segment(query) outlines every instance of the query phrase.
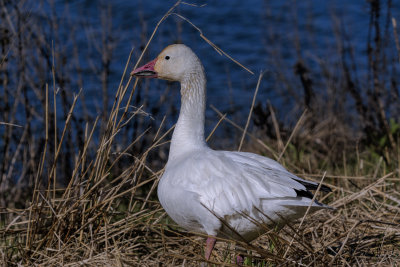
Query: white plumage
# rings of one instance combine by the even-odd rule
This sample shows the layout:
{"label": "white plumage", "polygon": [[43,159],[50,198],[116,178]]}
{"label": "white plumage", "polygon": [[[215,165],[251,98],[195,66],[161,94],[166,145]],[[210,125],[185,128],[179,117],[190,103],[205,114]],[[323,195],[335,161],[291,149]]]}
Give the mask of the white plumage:
{"label": "white plumage", "polygon": [[[181,44],[167,46],[156,59],[133,71],[131,75],[177,81],[181,82],[181,109],[171,142],[169,158],[163,175],[158,186],[158,196],[161,204],[171,218],[178,224],[188,230],[204,233],[210,236],[211,241],[207,240],[206,257],[208,259],[215,241],[213,237],[218,236],[240,240],[250,241],[264,233],[266,228],[260,225],[277,226],[282,226],[286,223],[303,216],[310,204],[312,210],[329,207],[317,202],[311,203],[312,195],[308,190],[317,188],[318,184],[304,180],[292,174],[274,160],[251,153],[213,150],[207,146],[204,137],[204,120],[206,92],[206,81],[203,67],[200,61],[190,48]],[[329,191],[328,187],[322,186],[323,191]]]}

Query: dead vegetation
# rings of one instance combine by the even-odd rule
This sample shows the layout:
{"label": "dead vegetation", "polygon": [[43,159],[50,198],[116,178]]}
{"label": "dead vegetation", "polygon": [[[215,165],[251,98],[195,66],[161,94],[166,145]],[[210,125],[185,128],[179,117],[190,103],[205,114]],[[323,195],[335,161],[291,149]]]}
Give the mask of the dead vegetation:
{"label": "dead vegetation", "polygon": [[[141,108],[132,109],[131,102],[135,97],[138,81],[133,81],[128,76],[129,57],[110,111],[93,118],[86,111],[81,92],[71,95],[56,92],[57,86],[69,86],[62,73],[65,66],[58,66],[53,62],[63,62],[61,52],[54,49],[39,36],[32,35],[39,30],[21,16],[14,15],[23,9],[23,1],[18,5],[3,0],[2,18],[18,18],[25,29],[13,29],[20,33],[30,33],[29,37],[20,34],[18,38],[2,23],[3,47],[1,70],[3,84],[1,104],[2,137],[1,148],[2,158],[0,188],[0,266],[198,266],[203,260],[204,237],[183,231],[168,218],[158,202],[155,192],[162,170],[159,163],[154,163],[155,159],[162,158],[171,129],[166,129],[164,122],[155,130],[139,127],[132,129],[132,123],[138,126],[145,113]],[[273,229],[251,244],[218,241],[209,264],[231,266],[238,252],[247,255],[245,265],[254,266],[321,265],[397,265],[400,260],[400,244],[399,207],[400,203],[399,172],[400,154],[397,132],[382,128],[382,105],[374,106],[364,112],[374,114],[371,123],[365,122],[365,127],[375,127],[383,141],[369,146],[364,141],[351,146],[347,144],[355,141],[342,133],[351,129],[341,122],[329,131],[317,131],[331,124],[331,120],[318,120],[317,102],[307,102],[313,109],[299,116],[295,125],[290,127],[280,124],[271,106],[262,121],[262,109],[258,112],[259,130],[249,131],[248,124],[242,128],[220,113],[221,121],[247,138],[236,141],[242,150],[253,151],[275,158],[292,171],[307,179],[324,182],[334,190],[326,195],[318,195],[319,200],[335,208],[307,215],[304,219],[289,225],[279,231]],[[18,53],[17,46],[32,51],[50,72],[50,77],[31,78],[41,71],[32,67],[39,62],[26,63]],[[102,84],[107,88],[107,57],[98,72]],[[10,74],[9,64],[20,66],[20,73]],[[57,113],[60,102],[63,107],[63,120],[59,123]],[[178,1],[157,25],[156,32],[162,21],[175,11]],[[377,86],[368,101],[381,94]],[[153,37],[152,35],[137,63],[141,59]],[[21,107],[25,107],[23,115],[16,115]],[[28,46],[28,39],[36,42],[35,46]],[[265,136],[265,124],[271,131]],[[14,83],[16,77],[25,83]],[[87,124],[78,123],[83,117]],[[337,138],[328,138],[333,132]],[[106,111],[107,104],[101,103]],[[102,53],[112,53],[106,49]]]}

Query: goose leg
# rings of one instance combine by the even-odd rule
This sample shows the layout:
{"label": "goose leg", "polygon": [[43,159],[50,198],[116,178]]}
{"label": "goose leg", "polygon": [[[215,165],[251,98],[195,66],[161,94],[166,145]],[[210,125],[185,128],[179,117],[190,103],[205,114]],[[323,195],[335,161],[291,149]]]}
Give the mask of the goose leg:
{"label": "goose leg", "polygon": [[235,249],[237,254],[236,259],[236,264],[239,266],[243,266],[244,262],[244,256],[242,255],[246,254],[246,250],[242,247],[240,245],[236,244]]}
{"label": "goose leg", "polygon": [[212,251],[216,242],[216,239],[213,237],[208,237],[206,241],[205,256],[206,260],[209,260]]}
{"label": "goose leg", "polygon": [[236,264],[239,266],[243,266],[244,260],[244,259],[241,255],[237,255],[236,258]]}

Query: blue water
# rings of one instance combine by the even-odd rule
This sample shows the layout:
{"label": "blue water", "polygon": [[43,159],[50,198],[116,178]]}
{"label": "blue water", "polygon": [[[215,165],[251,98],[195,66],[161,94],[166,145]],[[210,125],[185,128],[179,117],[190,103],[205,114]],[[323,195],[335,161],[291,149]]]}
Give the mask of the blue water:
{"label": "blue water", "polygon": [[[332,0],[275,1],[251,0],[223,0],[218,1],[198,1],[199,7],[182,4],[177,8],[176,12],[186,17],[202,30],[205,36],[234,58],[253,71],[252,75],[225,57],[220,55],[200,37],[198,32],[186,22],[174,16],[169,17],[161,26],[149,48],[146,60],[154,58],[162,48],[176,41],[180,41],[191,47],[198,55],[204,64],[208,80],[208,104],[212,104],[222,111],[244,119],[250,106],[259,73],[267,70],[256,99],[264,104],[268,99],[278,110],[278,116],[284,116],[285,111],[290,109],[296,99],[290,97],[290,91],[297,92],[302,91],[299,79],[294,74],[293,67],[299,58],[303,59],[313,74],[314,83],[318,86],[320,68],[318,62],[323,61],[330,65],[338,62],[338,39],[334,30],[343,26],[349,37],[349,41],[353,47],[360,76],[366,76],[367,65],[366,46],[368,36],[369,10],[369,1],[355,0],[340,1]],[[158,22],[175,1],[121,0],[113,1],[75,0],[58,0],[54,2],[56,16],[68,18],[69,23],[79,25],[74,30],[80,53],[80,64],[85,70],[83,93],[89,101],[88,109],[95,113],[101,111],[101,97],[98,78],[89,66],[100,62],[101,55],[93,43],[88,43],[88,38],[101,42],[101,30],[109,27],[114,47],[111,63],[111,73],[108,89],[109,96],[114,96],[130,50],[134,48],[134,56],[129,69],[139,56],[140,50]],[[150,110],[152,105],[156,105],[160,94],[165,92],[166,82],[150,81],[149,90],[143,93],[147,99],[145,109]],[[56,46],[67,47],[72,46],[72,41],[68,36],[70,28],[63,29],[61,24],[61,31],[65,31],[65,40],[60,39]],[[400,20],[400,1],[393,1],[392,16]],[[47,14],[52,8],[46,4],[37,9],[33,6],[35,12]],[[174,90],[169,101],[178,107],[179,92]],[[279,79],[282,75],[293,82],[289,85]],[[61,88],[77,92],[78,88]],[[213,112],[208,109],[208,116],[213,116]]]}
{"label": "blue water", "polygon": [[[311,79],[321,107],[333,96],[338,103],[343,99],[345,112],[356,114],[355,106],[349,93],[330,93],[342,85],[336,79],[342,71],[340,46],[350,47],[351,53],[344,60],[354,59],[355,70],[351,70],[361,94],[366,94],[366,88],[372,88],[368,64],[367,43],[375,34],[369,33],[370,13],[370,1],[364,0],[240,0],[220,0],[216,1],[198,1],[199,7],[182,4],[175,10],[200,28],[207,38],[256,74],[251,74],[227,58],[220,55],[199,36],[199,32],[186,22],[173,15],[162,23],[141,64],[154,58],[166,46],[177,41],[185,43],[192,48],[203,62],[208,80],[208,102],[206,122],[206,132],[210,131],[219,119],[208,105],[213,105],[241,126],[245,125],[259,73],[266,71],[256,99],[265,107],[268,100],[275,108],[278,120],[290,126],[297,121],[304,108],[302,104],[303,87],[294,70],[295,63],[301,60],[307,66]],[[71,132],[71,143],[81,140],[86,123],[91,127],[96,116],[109,114],[130,50],[134,49],[133,58],[129,63],[128,74],[133,67],[157,23],[176,1],[122,0],[111,1],[79,0],[52,0],[30,1],[18,1],[18,9],[31,27],[22,24],[18,29],[27,40],[23,51],[22,60],[17,50],[18,38],[13,39],[7,65],[9,73],[8,90],[13,92],[8,101],[16,107],[16,123],[25,127],[29,119],[34,140],[39,140],[36,154],[40,156],[44,130],[43,108],[45,85],[50,85],[50,110],[54,107],[52,91],[57,90],[57,117],[58,137],[60,138],[73,95],[82,90],[71,126],[78,130]],[[135,118],[122,129],[126,134],[119,134],[118,144],[129,144],[150,125],[155,132],[165,115],[167,128],[176,121],[179,104],[179,85],[156,80],[142,80],[130,104],[144,109],[153,116],[154,121],[147,117]],[[382,1],[381,26],[388,22],[388,39],[383,40],[387,45],[385,66],[388,74],[383,78],[384,88],[398,90],[398,57],[393,36],[391,22],[392,16],[400,25],[400,1]],[[237,144],[220,142],[235,142],[241,134],[222,124],[216,134],[225,137],[212,139],[212,147],[235,149]],[[104,45],[111,47],[110,70],[106,91],[109,97],[105,109],[103,102],[103,90],[100,75],[102,62],[105,58]],[[21,86],[27,89],[28,106],[21,102],[13,103],[12,99]],[[22,137],[24,129],[13,127],[12,132],[17,142],[12,143],[9,149],[13,154],[18,145],[18,138]],[[54,62],[56,66],[57,82],[54,89],[51,68],[52,51],[55,52]],[[78,155],[81,144],[64,149]],[[24,79],[18,73],[21,61],[25,63]],[[12,21],[17,28],[19,17],[10,12]],[[387,15],[387,2],[392,2],[391,15]],[[325,67],[332,75],[329,81],[324,74]],[[26,116],[26,107],[33,110],[32,117]],[[8,128],[0,124],[0,136]],[[15,177],[19,177],[20,166],[16,166]],[[390,110],[396,102],[384,110],[390,116]],[[388,103],[389,94],[381,97]],[[25,86],[20,80],[30,81]],[[0,86],[0,94],[6,93]],[[165,99],[161,104],[160,95]],[[390,85],[390,77],[395,77]],[[0,148],[4,141],[0,139]],[[65,102],[65,94],[69,100]]]}

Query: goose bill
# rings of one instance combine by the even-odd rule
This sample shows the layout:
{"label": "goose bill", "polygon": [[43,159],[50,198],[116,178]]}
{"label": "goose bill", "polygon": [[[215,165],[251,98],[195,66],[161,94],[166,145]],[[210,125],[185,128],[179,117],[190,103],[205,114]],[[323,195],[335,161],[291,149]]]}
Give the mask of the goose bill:
{"label": "goose bill", "polygon": [[153,71],[145,70],[144,71],[140,71],[135,73],[132,73],[133,76],[140,77],[155,78],[157,77],[157,73]]}
{"label": "goose bill", "polygon": [[146,64],[132,71],[131,74],[132,76],[150,78],[157,78],[157,73],[154,69],[157,59],[154,59]]}

